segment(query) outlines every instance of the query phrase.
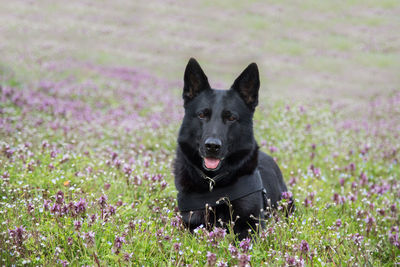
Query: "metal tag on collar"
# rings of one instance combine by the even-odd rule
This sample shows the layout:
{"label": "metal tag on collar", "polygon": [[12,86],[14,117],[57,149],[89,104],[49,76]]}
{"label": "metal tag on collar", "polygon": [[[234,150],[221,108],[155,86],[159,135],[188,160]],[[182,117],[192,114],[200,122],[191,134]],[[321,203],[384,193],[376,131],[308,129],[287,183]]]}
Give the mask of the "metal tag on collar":
{"label": "metal tag on collar", "polygon": [[211,192],[212,191],[215,184],[215,181],[209,177],[206,178],[209,180],[209,191]]}

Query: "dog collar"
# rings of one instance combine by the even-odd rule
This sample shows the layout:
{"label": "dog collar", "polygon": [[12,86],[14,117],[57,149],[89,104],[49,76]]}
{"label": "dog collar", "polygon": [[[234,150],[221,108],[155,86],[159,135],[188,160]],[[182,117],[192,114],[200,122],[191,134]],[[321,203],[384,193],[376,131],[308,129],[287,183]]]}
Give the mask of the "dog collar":
{"label": "dog collar", "polygon": [[216,181],[216,177],[212,178],[210,182],[210,191],[201,193],[194,192],[190,193],[184,192],[178,192],[178,198],[177,196],[178,206],[179,210],[184,212],[187,211],[199,210],[204,209],[206,205],[214,207],[222,203],[220,201],[229,202],[242,198],[246,196],[263,190],[264,189],[259,171],[257,168],[252,174],[243,176],[238,178],[236,182],[230,185],[223,187],[216,188],[212,191],[211,183],[215,184]]}
{"label": "dog collar", "polygon": [[216,183],[229,174],[229,172],[226,172],[219,174],[212,178],[208,176],[198,168],[197,167],[193,165],[194,168],[201,177],[206,180],[209,184],[209,191],[211,192],[213,189]]}

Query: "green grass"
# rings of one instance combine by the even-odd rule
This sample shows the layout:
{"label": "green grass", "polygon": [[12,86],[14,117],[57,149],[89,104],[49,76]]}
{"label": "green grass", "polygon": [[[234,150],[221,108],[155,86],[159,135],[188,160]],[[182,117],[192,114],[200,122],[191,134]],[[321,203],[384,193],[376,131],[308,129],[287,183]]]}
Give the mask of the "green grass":
{"label": "green grass", "polygon": [[[251,265],[285,265],[291,256],[298,261],[302,259],[306,265],[326,263],[330,265],[358,264],[385,265],[389,266],[398,259],[399,249],[390,244],[387,232],[399,222],[399,213],[390,211],[389,205],[396,204],[398,209],[399,170],[396,166],[397,156],[386,158],[380,156],[392,148],[399,149],[398,143],[386,144],[386,138],[399,138],[386,131],[383,139],[370,139],[369,132],[338,129],[337,120],[342,120],[341,115],[331,111],[328,105],[292,106],[288,109],[283,102],[272,105],[264,105],[255,113],[255,132],[263,151],[269,151],[269,146],[276,146],[279,151],[272,153],[283,171],[286,182],[293,181],[289,188],[293,192],[297,208],[294,214],[288,218],[279,213],[267,222],[266,230],[253,239],[251,251],[242,251],[239,244],[232,234],[217,240],[217,247],[211,244],[205,229],[196,234],[190,234],[178,223],[173,227],[173,221],[179,220],[177,216],[171,164],[174,154],[178,122],[157,131],[143,131],[139,134],[124,136],[123,131],[105,127],[101,138],[91,137],[90,132],[83,132],[84,138],[80,138],[73,131],[66,135],[61,130],[50,131],[45,124],[35,128],[27,120],[22,132],[5,137],[1,145],[3,153],[0,157],[2,168],[1,173],[8,173],[9,178],[3,178],[1,189],[2,248],[1,253],[4,264],[59,265],[65,260],[71,265],[116,265],[120,264],[169,265],[189,264],[204,265],[207,261],[207,252],[215,253],[218,261],[222,260],[231,265],[240,263],[228,250],[229,244],[236,246],[240,253],[251,255]],[[55,194],[61,190],[65,195],[65,206],[82,198],[88,203],[85,211],[76,215],[70,212],[60,216],[43,208],[44,201],[50,201],[49,209],[55,202]],[[23,118],[21,110],[7,101],[3,108],[5,117]],[[22,225],[25,230],[22,245],[15,244],[8,231]],[[104,218],[105,209],[100,207],[97,199],[106,194],[108,204],[116,208],[115,214]],[[370,192],[373,185],[379,186],[383,184],[391,184],[391,189],[382,194]],[[115,151],[121,161],[121,168],[111,161],[110,151]],[[127,164],[133,169],[131,174],[125,174],[123,167],[133,157],[135,163]],[[299,246],[302,239],[308,243],[310,250],[301,253]],[[124,236],[122,247],[117,253],[115,237]],[[360,185],[360,175],[363,171],[368,177],[368,184]],[[303,202],[313,191],[312,206],[304,206]],[[359,152],[365,144],[370,144],[370,150],[363,157]],[[344,203],[333,201],[334,193],[345,197]],[[5,149],[6,145],[16,150],[8,159]],[[94,233],[94,243],[89,242],[85,233]],[[359,244],[353,240],[356,233],[364,237]],[[371,216],[374,220],[370,229],[365,220]],[[46,140],[52,146],[43,148],[41,140]],[[77,230],[73,224],[81,220],[82,226]],[[311,165],[319,169],[319,173],[315,173],[310,169]],[[161,180],[152,180],[153,175],[161,175]],[[96,220],[90,224],[90,215],[96,215]],[[378,214],[379,209],[386,210],[384,216]],[[346,169],[349,164],[354,164],[354,170]],[[51,153],[55,148],[58,153],[53,158]],[[354,201],[347,199],[352,195],[357,196]],[[342,221],[340,227],[335,226],[338,219]],[[345,180],[342,187],[339,182],[340,177]],[[35,113],[45,119],[46,114]],[[163,181],[169,184],[165,187],[161,185]],[[176,251],[173,244],[180,244]],[[28,212],[30,204],[34,210]],[[352,189],[352,182],[358,184]]]}

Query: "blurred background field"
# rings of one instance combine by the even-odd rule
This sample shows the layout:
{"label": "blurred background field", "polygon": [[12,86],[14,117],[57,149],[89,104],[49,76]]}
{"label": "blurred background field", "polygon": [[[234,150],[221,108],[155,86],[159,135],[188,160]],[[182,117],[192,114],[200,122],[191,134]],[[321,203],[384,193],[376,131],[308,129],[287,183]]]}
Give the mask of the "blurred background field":
{"label": "blurred background field", "polygon": [[[354,265],[391,266],[400,262],[399,224],[400,216],[400,4],[397,0],[365,1],[153,1],[0,1],[0,223],[0,264],[59,266],[154,265],[218,265],[332,266]],[[286,219],[279,214],[267,221],[267,228],[253,241],[239,241],[221,229],[199,229],[193,236],[183,229],[176,208],[176,196],[171,169],[179,126],[183,113],[181,96],[183,72],[189,57],[195,57],[200,63],[214,88],[229,88],[235,78],[251,61],[258,64],[261,76],[260,103],[255,114],[255,134],[261,149],[271,154],[280,166],[297,206],[296,214]]]}
{"label": "blurred background field", "polygon": [[[279,1],[217,1],[187,1],[183,4],[177,1],[3,1],[0,10],[0,23],[2,68],[4,72],[13,71],[18,79],[32,81],[47,77],[46,64],[67,64],[72,61],[145,70],[170,81],[181,81],[183,68],[189,57],[196,57],[204,66],[211,81],[223,88],[228,88],[236,74],[250,62],[256,61],[260,66],[264,94],[271,98],[298,98],[354,100],[360,101],[398,89],[400,64],[400,38],[398,32],[400,25],[400,8],[397,0],[371,1],[293,1],[286,3]],[[80,73],[84,67],[73,68]]]}

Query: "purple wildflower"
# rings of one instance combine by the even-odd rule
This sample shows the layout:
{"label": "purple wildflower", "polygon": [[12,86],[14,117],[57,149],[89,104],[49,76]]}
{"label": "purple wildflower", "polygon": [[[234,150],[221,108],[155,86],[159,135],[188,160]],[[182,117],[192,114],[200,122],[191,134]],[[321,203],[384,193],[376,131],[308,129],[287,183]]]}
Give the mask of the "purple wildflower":
{"label": "purple wildflower", "polygon": [[124,164],[123,168],[123,172],[127,175],[130,175],[132,173],[132,169],[131,166],[130,168],[128,164]]}
{"label": "purple wildflower", "polygon": [[312,150],[315,150],[316,148],[316,144],[314,142],[311,146]]}
{"label": "purple wildflower", "polygon": [[179,251],[181,247],[181,243],[174,243],[173,246],[175,251]]}
{"label": "purple wildflower", "polygon": [[124,261],[129,262],[131,259],[133,255],[133,253],[126,253],[128,252],[124,253],[123,257]]}
{"label": "purple wildflower", "polygon": [[304,206],[307,207],[312,206],[312,202],[307,196],[304,201]]}
{"label": "purple wildflower", "polygon": [[50,146],[48,142],[45,140],[43,141],[42,142],[42,149],[45,149],[49,147]]}
{"label": "purple wildflower", "polygon": [[122,162],[121,160],[117,159],[113,162],[115,166],[117,169],[120,169]]}
{"label": "purple wildflower", "polygon": [[95,233],[92,231],[90,231],[84,234],[84,238],[86,239],[86,242],[88,246],[93,246],[95,242]]}
{"label": "purple wildflower", "polygon": [[229,250],[232,257],[232,258],[236,258],[238,255],[238,249],[234,246],[231,244],[229,244],[228,250]]}
{"label": "purple wildflower", "polygon": [[6,171],[5,171],[2,176],[2,177],[4,180],[8,180],[8,179],[10,176],[8,172]]}
{"label": "purple wildflower", "polygon": [[163,228],[158,230],[157,229],[156,233],[155,233],[158,240],[162,239],[164,235],[163,232]]}
{"label": "purple wildflower", "polygon": [[345,197],[341,196],[338,193],[334,193],[333,197],[332,198],[332,199],[337,205],[342,204],[346,203],[345,202]]}
{"label": "purple wildflower", "polygon": [[27,211],[30,215],[31,214],[34,212],[34,207],[32,203],[28,203],[27,206]]}
{"label": "purple wildflower", "polygon": [[50,212],[53,214],[60,213],[61,209],[60,205],[56,203],[50,208]]}
{"label": "purple wildflower", "polygon": [[56,201],[56,203],[61,204],[65,203],[64,202],[64,195],[63,190],[62,192],[61,190],[57,192],[55,197]]}
{"label": "purple wildflower", "polygon": [[67,214],[69,212],[72,217],[76,217],[77,213],[76,211],[75,204],[75,203],[71,201],[67,204],[69,205],[64,205],[62,208],[62,212],[63,214]]}
{"label": "purple wildflower", "polygon": [[282,198],[284,199],[288,199],[288,200],[292,198],[293,195],[292,194],[290,191],[285,191],[287,192],[282,192]]}
{"label": "purple wildflower", "polygon": [[92,214],[91,216],[90,214],[88,225],[89,223],[89,226],[93,225],[95,222],[97,218],[97,215],[96,214]]}
{"label": "purple wildflower", "polygon": [[365,216],[366,212],[362,210],[358,210],[356,214],[358,218],[363,218]]}
{"label": "purple wildflower", "polygon": [[149,160],[145,160],[143,165],[145,165],[143,166],[147,168],[151,165],[150,164]]}
{"label": "purple wildflower", "polygon": [[289,182],[289,185],[293,187],[297,182],[298,181],[297,177],[293,177],[289,180],[288,184]]}
{"label": "purple wildflower", "polygon": [[356,168],[355,163],[354,164],[353,162],[349,164],[349,168],[351,172],[355,171]]}
{"label": "purple wildflower", "polygon": [[111,184],[107,183],[104,184],[104,189],[107,190],[111,187]]}
{"label": "purple wildflower", "polygon": [[217,259],[216,254],[212,253],[208,251],[207,254],[207,262],[208,266],[215,266],[216,262]]}
{"label": "purple wildflower", "polygon": [[313,170],[312,170],[314,175],[318,177],[319,176],[321,175],[321,171],[320,168],[313,168]]}
{"label": "purple wildflower", "polygon": [[179,228],[181,225],[181,218],[178,216],[176,216],[172,218],[171,221],[171,226],[175,228]]}
{"label": "purple wildflower", "polygon": [[356,189],[358,185],[357,184],[356,182],[352,182],[351,187],[352,189]]}
{"label": "purple wildflower", "polygon": [[132,180],[132,182],[134,185],[138,185],[137,186],[142,184],[142,180],[139,176],[135,175]]}
{"label": "purple wildflower", "polygon": [[342,223],[341,219],[337,219],[335,223],[335,224],[338,228],[341,227]]}
{"label": "purple wildflower", "polygon": [[80,220],[76,220],[75,222],[74,220],[74,227],[76,231],[79,231],[82,225],[82,222]]}
{"label": "purple wildflower", "polygon": [[247,251],[251,250],[252,246],[251,243],[251,239],[249,238],[245,238],[245,239],[241,241],[239,245],[243,252],[247,252]]}
{"label": "purple wildflower", "polygon": [[271,153],[277,152],[278,150],[278,148],[274,146],[270,146],[269,149]]}
{"label": "purple wildflower", "polygon": [[117,236],[114,241],[114,248],[115,248],[114,252],[115,254],[119,254],[120,250],[122,247],[123,243],[125,243],[125,238],[121,236]]}
{"label": "purple wildflower", "polygon": [[14,242],[17,246],[21,247],[23,242],[25,238],[25,233],[26,231],[24,227],[21,226],[19,227],[14,228],[16,229],[8,230],[10,237],[11,238],[12,238]]}
{"label": "purple wildflower", "polygon": [[250,266],[251,255],[241,254],[240,254],[238,258],[238,265],[239,267],[243,267]]}
{"label": "purple wildflower", "polygon": [[356,233],[352,235],[351,238],[353,240],[355,244],[359,246],[359,244],[360,246],[362,242],[364,238],[364,237],[358,233]]}
{"label": "purple wildflower", "polygon": [[289,266],[295,266],[296,262],[296,259],[294,257],[288,256],[286,258],[286,264]]}
{"label": "purple wildflower", "polygon": [[383,209],[379,209],[381,208],[377,209],[378,214],[382,216],[385,216],[385,210]]}
{"label": "purple wildflower", "polygon": [[368,183],[368,179],[365,173],[363,172],[361,172],[360,177],[360,185],[362,186],[367,184]]}
{"label": "purple wildflower", "polygon": [[80,198],[80,199],[75,205],[75,209],[77,214],[82,213],[84,213],[86,211],[87,205],[86,200],[84,198]]}
{"label": "purple wildflower", "polygon": [[163,182],[162,180],[160,184],[161,190],[165,189],[168,185],[168,184],[164,179]]}
{"label": "purple wildflower", "polygon": [[43,205],[44,210],[47,211],[49,210],[49,204],[52,202],[50,200],[46,200],[45,198]]}
{"label": "purple wildflower", "polygon": [[351,202],[355,202],[357,199],[357,195],[351,194],[350,194],[348,198]]}
{"label": "purple wildflower", "polygon": [[34,166],[35,162],[32,160],[27,164],[27,168],[29,171],[33,171],[34,170]]}
{"label": "purple wildflower", "polygon": [[135,223],[132,221],[131,220],[128,224],[129,228],[132,230],[134,230],[136,227]]}
{"label": "purple wildflower", "polygon": [[397,208],[395,203],[391,204],[390,208],[391,212],[396,213],[397,212]]}
{"label": "purple wildflower", "polygon": [[9,148],[4,151],[6,152],[4,152],[7,158],[11,158],[15,150],[10,148]]}
{"label": "purple wildflower", "polygon": [[218,227],[217,227],[214,229],[215,237],[219,239],[223,239],[226,235],[226,229]]}
{"label": "purple wildflower", "polygon": [[300,244],[300,250],[301,252],[306,254],[309,250],[309,244],[304,240],[302,240]]}
{"label": "purple wildflower", "polygon": [[373,226],[374,226],[376,220],[375,219],[373,216],[369,216],[365,219],[367,230],[367,232],[370,232],[371,231]]}
{"label": "purple wildflower", "polygon": [[55,150],[54,150],[50,152],[50,156],[51,158],[55,158],[57,156],[58,152]]}
{"label": "purple wildflower", "polygon": [[114,206],[110,205],[108,208],[108,213],[111,217],[112,216],[116,213],[116,210]]}
{"label": "purple wildflower", "polygon": [[107,199],[108,199],[106,195],[103,195],[99,198],[98,203],[103,210],[106,206],[107,204]]}
{"label": "purple wildflower", "polygon": [[390,232],[388,236],[389,242],[394,246],[395,246],[400,249],[399,233],[398,232],[392,233],[394,232]]}
{"label": "purple wildflower", "polygon": [[208,241],[214,246],[218,244],[219,240],[223,239],[224,238],[226,234],[226,230],[221,228],[216,227],[214,230],[208,233]]}
{"label": "purple wildflower", "polygon": [[373,211],[375,209],[375,205],[372,201],[369,205],[370,210]]}

